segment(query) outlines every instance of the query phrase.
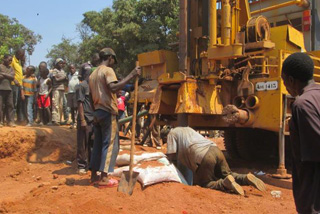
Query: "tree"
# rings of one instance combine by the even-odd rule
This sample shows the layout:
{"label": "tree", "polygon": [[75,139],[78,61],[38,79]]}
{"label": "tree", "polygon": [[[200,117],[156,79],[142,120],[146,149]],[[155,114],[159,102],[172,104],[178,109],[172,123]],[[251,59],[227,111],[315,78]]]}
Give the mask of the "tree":
{"label": "tree", "polygon": [[79,52],[78,54],[79,46],[80,45],[73,43],[72,44],[72,40],[64,37],[62,37],[62,42],[56,45],[53,45],[52,49],[50,50],[46,56],[46,58],[49,58],[49,65],[51,68],[54,62],[57,58],[63,58],[66,62],[68,64],[74,64],[77,66],[79,66],[81,62],[79,58]]}
{"label": "tree", "polygon": [[79,33],[83,39],[79,49],[81,60],[85,61],[91,58],[94,53],[107,46],[114,49],[118,57],[119,65],[117,66],[118,72],[125,75],[134,67],[134,63],[137,59],[137,54],[144,52],[162,49],[169,49],[169,43],[177,41],[176,35],[178,28],[179,2],[175,0],[114,0],[112,8],[106,8],[99,12],[91,11],[84,14],[84,18],[78,28]]}
{"label": "tree", "polygon": [[34,51],[34,48],[37,43],[41,41],[42,37],[39,35],[30,30],[18,22],[19,21],[15,18],[11,19],[7,16],[0,14],[0,59],[2,59],[3,55],[8,53],[13,54],[16,49],[22,48],[26,49],[27,53],[31,56]]}

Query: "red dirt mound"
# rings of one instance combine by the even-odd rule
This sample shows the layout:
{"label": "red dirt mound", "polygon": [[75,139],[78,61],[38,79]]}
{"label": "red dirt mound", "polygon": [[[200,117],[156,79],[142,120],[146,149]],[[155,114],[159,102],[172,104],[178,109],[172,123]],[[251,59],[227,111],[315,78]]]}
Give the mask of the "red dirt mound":
{"label": "red dirt mound", "polygon": [[[16,129],[4,128],[0,130],[0,193],[0,213],[77,213],[81,214],[94,213],[114,213],[118,214],[151,213],[185,214],[218,213],[237,213],[253,214],[260,213],[295,213],[292,191],[267,185],[267,192],[263,193],[251,187],[244,187],[246,196],[241,196],[195,186],[188,186],[177,183],[162,183],[143,188],[137,181],[132,197],[119,192],[115,188],[99,189],[89,185],[90,174],[82,176],[77,175],[76,160],[71,166],[60,161],[74,160],[76,152],[76,131],[65,127],[33,128],[17,127]],[[271,190],[280,190],[282,193],[280,198],[273,198],[270,193]],[[137,147],[137,151],[144,151],[155,152],[159,150],[147,147]],[[246,164],[236,170],[247,169]]]}
{"label": "red dirt mound", "polygon": [[38,128],[25,128],[17,127],[15,128],[2,128],[0,134],[0,159],[4,158],[13,157],[17,159],[21,158],[26,160],[30,162],[43,162],[54,161],[52,162],[60,161],[68,159],[69,160],[75,158],[75,147],[76,143],[75,140],[76,132],[65,128],[54,127]]}

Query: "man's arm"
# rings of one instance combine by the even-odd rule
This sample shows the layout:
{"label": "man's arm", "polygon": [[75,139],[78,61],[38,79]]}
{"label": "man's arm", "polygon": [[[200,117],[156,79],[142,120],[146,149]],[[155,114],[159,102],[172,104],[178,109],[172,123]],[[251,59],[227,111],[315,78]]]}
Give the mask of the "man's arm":
{"label": "man's arm", "polygon": [[7,73],[3,72],[0,70],[0,79],[8,79],[9,81],[13,81],[14,79],[15,74],[13,69],[11,67],[10,72],[11,73]]}
{"label": "man's arm", "polygon": [[33,95],[34,102],[34,106],[36,103],[36,102],[38,95],[37,80],[36,76],[33,83],[33,87],[34,97]]}
{"label": "man's arm", "polygon": [[67,77],[65,73],[59,73],[54,76],[54,77],[57,82],[63,81],[67,80]]}
{"label": "man's arm", "polygon": [[21,99],[24,100],[25,100],[25,95],[23,87],[21,87]]}
{"label": "man's arm", "polygon": [[319,112],[317,108],[314,103],[307,100],[298,103],[298,105],[293,108],[293,116],[295,116],[297,124],[299,136],[300,143],[301,161],[316,161],[320,162],[319,152],[320,150],[320,145],[319,141],[320,133],[320,121]]}
{"label": "man's arm", "polygon": [[176,167],[177,165],[177,160],[176,155],[177,157],[176,153],[171,153],[173,154],[166,154],[167,157],[169,161],[175,165]]}
{"label": "man's arm", "polygon": [[48,93],[46,96],[46,98],[50,96],[50,94],[52,91],[52,83],[50,79],[48,80],[47,80],[46,84],[47,84],[49,88]]}
{"label": "man's arm", "polygon": [[91,91],[89,94],[89,98],[91,106],[93,111],[95,111],[95,108],[92,96]]}
{"label": "man's arm", "polygon": [[83,103],[80,101],[78,101],[78,112],[81,122],[81,128],[84,129],[85,129],[85,128],[87,125],[85,118],[84,113]]}
{"label": "man's arm", "polygon": [[85,91],[84,87],[80,84],[81,85],[76,86],[76,93],[75,91],[76,98],[78,105],[78,114],[81,121],[81,129],[85,130],[85,129],[87,125],[85,118],[84,111],[83,103],[85,99]]}
{"label": "man's arm", "polygon": [[140,76],[141,74],[141,69],[138,65],[136,68],[131,71],[129,75],[128,75],[123,79],[119,82],[113,82],[109,84],[108,85],[109,88],[112,93],[115,93],[120,90],[124,88],[127,83],[132,79],[137,76]]}

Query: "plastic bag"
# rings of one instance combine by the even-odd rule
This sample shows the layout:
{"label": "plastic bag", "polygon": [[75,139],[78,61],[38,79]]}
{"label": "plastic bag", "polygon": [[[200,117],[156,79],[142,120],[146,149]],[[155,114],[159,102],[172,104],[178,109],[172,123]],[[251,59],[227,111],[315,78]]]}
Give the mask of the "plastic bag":
{"label": "plastic bag", "polygon": [[[160,152],[156,152],[154,153],[143,153],[140,155],[134,155],[134,164],[141,163],[139,162],[146,161],[157,160],[161,158],[166,157],[164,153]],[[123,155],[118,155],[116,162],[117,167],[118,166],[122,166],[129,165],[130,163],[130,155],[128,154],[121,154]]]}
{"label": "plastic bag", "polygon": [[138,177],[138,181],[141,183],[143,187],[154,184],[164,182],[169,182],[169,181],[173,182],[177,182],[181,183],[181,180],[173,164],[169,164],[171,165],[167,165],[155,167],[148,167],[144,169],[138,168],[137,166],[137,171],[140,171]]}

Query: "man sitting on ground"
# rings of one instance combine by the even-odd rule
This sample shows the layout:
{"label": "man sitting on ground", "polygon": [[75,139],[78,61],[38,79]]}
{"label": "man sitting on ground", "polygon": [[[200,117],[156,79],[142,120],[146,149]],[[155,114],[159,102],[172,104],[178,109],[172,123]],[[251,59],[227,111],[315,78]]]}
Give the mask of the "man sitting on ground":
{"label": "man sitting on ground", "polygon": [[194,183],[203,187],[225,191],[231,191],[244,196],[244,191],[240,185],[251,185],[261,191],[265,191],[266,189],[265,184],[259,179],[252,174],[238,174],[231,171],[223,154],[213,141],[207,139],[190,127],[178,127],[162,133],[163,142],[167,142],[167,155],[169,160],[176,161],[177,168],[184,174],[184,169],[180,170],[181,166],[186,167],[191,170],[194,177]]}

